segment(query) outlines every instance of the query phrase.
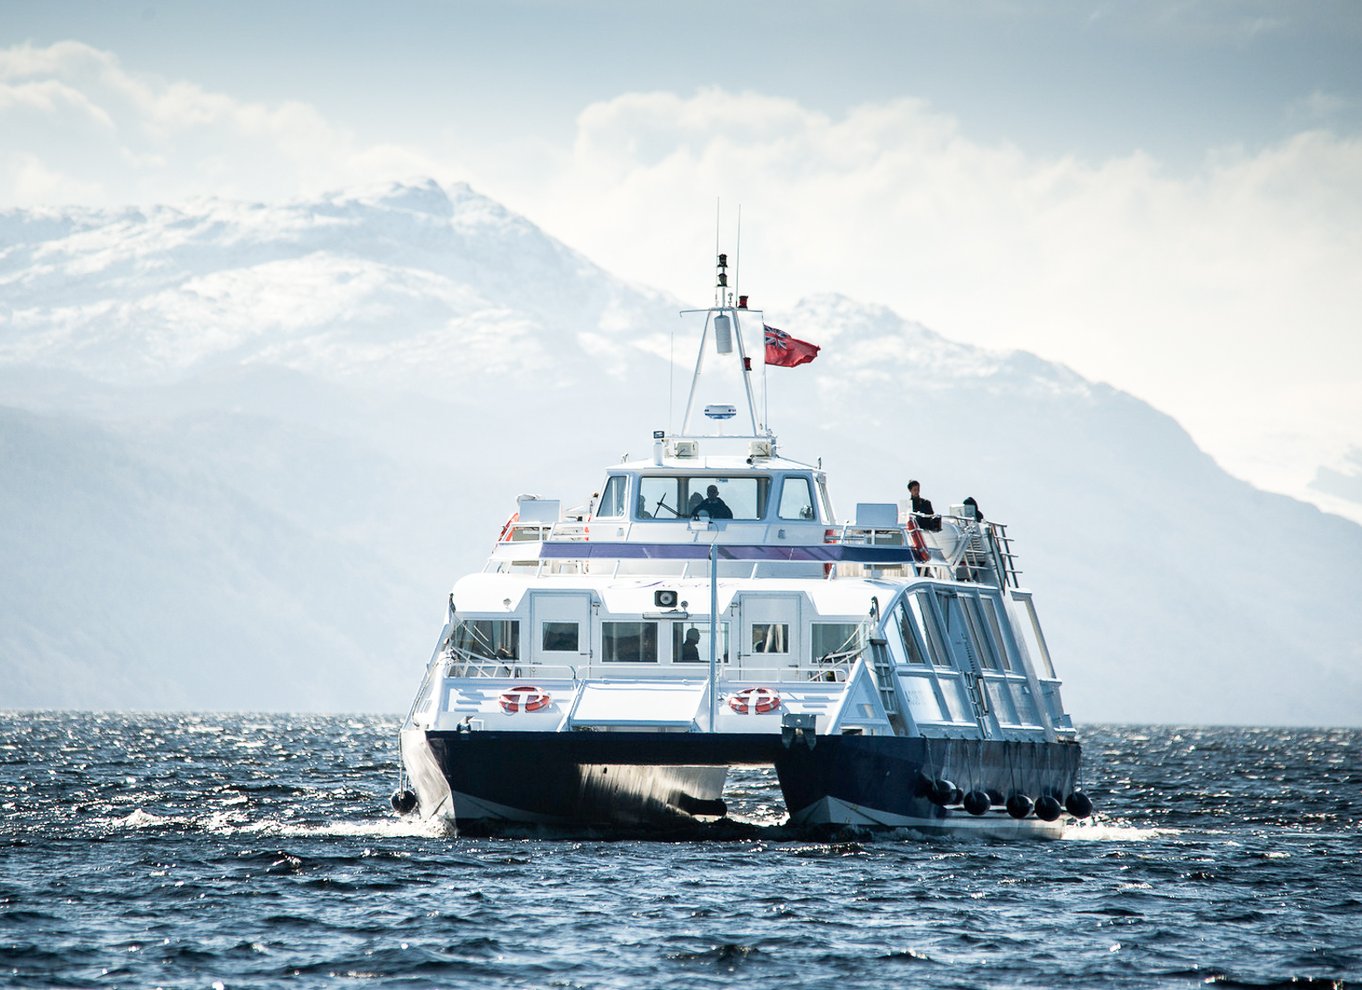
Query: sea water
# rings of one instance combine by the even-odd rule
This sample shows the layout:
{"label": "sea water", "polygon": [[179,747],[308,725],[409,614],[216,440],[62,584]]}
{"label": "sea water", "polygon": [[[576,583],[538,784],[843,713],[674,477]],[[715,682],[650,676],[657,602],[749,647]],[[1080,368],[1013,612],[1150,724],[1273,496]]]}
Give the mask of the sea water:
{"label": "sea water", "polygon": [[735,772],[728,795],[733,822],[668,837],[523,834],[512,838],[464,838],[391,813],[387,800],[397,781],[396,719],[378,716],[0,713],[0,985],[28,987],[244,987],[330,985],[429,987],[1018,987],[1309,987],[1346,985],[1362,977],[1362,730],[1085,726],[1085,779],[1099,816],[1059,841],[926,838],[906,832],[809,837],[787,830],[772,772]]}

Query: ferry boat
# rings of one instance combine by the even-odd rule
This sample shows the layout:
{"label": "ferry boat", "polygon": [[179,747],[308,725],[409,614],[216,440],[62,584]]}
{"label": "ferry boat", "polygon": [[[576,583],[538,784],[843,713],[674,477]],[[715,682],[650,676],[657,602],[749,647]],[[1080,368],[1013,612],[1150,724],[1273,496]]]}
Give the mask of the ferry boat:
{"label": "ferry boat", "polygon": [[511,825],[622,827],[673,826],[725,816],[724,786],[732,767],[773,767],[792,826],[847,826],[1053,837],[1093,807],[1078,785],[1081,751],[1030,591],[1024,587],[1007,528],[963,504],[931,517],[917,517],[908,502],[857,502],[851,521],[838,521],[823,467],[784,456],[766,419],[766,350],[787,342],[727,287],[727,258],[719,255],[714,306],[686,312],[699,332],[699,347],[680,431],[655,430],[649,457],[608,466],[598,492],[576,509],[550,498],[521,496],[481,571],[458,580],[449,597],[447,618],[400,734],[402,779],[391,801],[399,813],[451,819],[460,831],[494,832]]}

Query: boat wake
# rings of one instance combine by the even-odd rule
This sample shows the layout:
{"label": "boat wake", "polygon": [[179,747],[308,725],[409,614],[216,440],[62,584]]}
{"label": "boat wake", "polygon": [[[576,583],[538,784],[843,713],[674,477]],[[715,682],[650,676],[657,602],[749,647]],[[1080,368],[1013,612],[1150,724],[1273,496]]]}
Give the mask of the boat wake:
{"label": "boat wake", "polygon": [[99,822],[106,831],[142,830],[195,831],[224,836],[255,835],[275,837],[304,837],[447,838],[458,835],[451,822],[441,819],[423,819],[413,816],[299,823],[274,819],[251,820],[238,813],[220,812],[195,816],[160,815],[137,808],[128,815]]}
{"label": "boat wake", "polygon": [[1109,821],[1086,820],[1067,825],[1061,838],[1068,841],[1125,842],[1135,842],[1146,841],[1178,834],[1178,829],[1142,827]]}

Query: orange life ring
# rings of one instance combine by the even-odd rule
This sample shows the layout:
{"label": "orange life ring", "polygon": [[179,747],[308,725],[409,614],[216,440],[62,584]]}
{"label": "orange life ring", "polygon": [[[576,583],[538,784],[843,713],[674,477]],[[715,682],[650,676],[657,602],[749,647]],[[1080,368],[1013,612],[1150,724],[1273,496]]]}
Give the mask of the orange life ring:
{"label": "orange life ring", "polygon": [[528,713],[540,711],[549,706],[552,700],[549,693],[535,686],[523,685],[510,688],[500,695],[500,704],[504,712],[512,714],[522,711]]}
{"label": "orange life ring", "polygon": [[513,527],[519,520],[518,512],[513,512],[504,525],[497,540],[498,543],[503,543],[507,541],[507,538]]}
{"label": "orange life ring", "polygon": [[[824,544],[834,544],[839,542],[838,530],[833,528],[826,528],[824,535]],[[835,565],[832,563],[824,563],[823,568],[824,578],[831,577]]]}
{"label": "orange life ring", "polygon": [[915,519],[909,516],[906,526],[906,530],[910,534],[914,555],[919,562],[927,562],[930,558],[930,552],[926,544],[922,529],[918,525]]}
{"label": "orange life ring", "polygon": [[728,698],[729,707],[738,714],[764,714],[774,711],[781,706],[781,698],[778,692],[768,687],[753,687],[739,691]]}

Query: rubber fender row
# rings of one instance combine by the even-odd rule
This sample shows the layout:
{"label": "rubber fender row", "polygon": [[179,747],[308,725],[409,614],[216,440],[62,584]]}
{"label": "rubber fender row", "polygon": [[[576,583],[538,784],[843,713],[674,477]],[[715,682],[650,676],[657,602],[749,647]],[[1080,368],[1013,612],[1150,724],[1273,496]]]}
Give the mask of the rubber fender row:
{"label": "rubber fender row", "polygon": [[1044,821],[1055,821],[1064,810],[1078,820],[1092,815],[1093,806],[1090,798],[1080,790],[1070,793],[1062,804],[1056,794],[1048,793],[1034,799],[1022,792],[1013,792],[1004,799],[999,791],[974,789],[965,793],[950,780],[942,778],[924,778],[919,783],[918,793],[940,807],[960,806],[972,816],[985,816],[995,805],[1003,805],[1012,819],[1023,820],[1032,814]]}

